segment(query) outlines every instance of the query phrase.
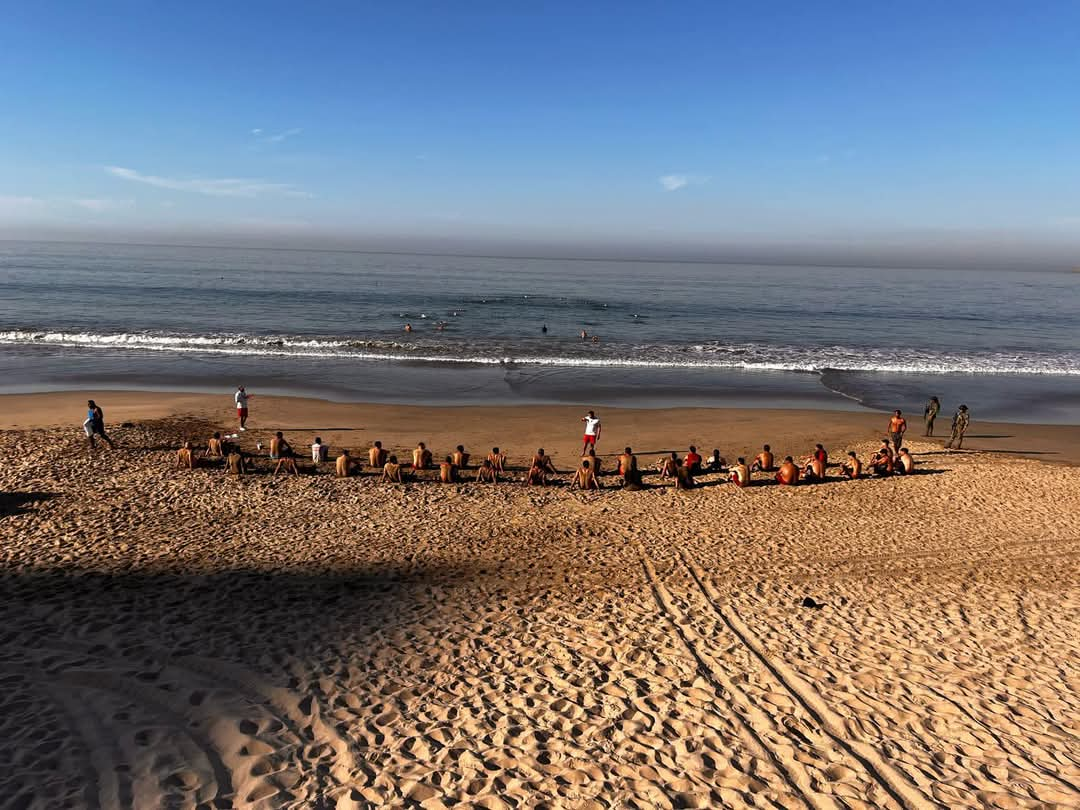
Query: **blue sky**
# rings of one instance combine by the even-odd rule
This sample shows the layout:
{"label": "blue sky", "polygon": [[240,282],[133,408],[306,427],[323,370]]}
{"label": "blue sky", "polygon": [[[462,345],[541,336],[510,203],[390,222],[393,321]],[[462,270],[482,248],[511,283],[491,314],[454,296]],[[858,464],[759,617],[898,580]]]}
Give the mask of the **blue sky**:
{"label": "blue sky", "polygon": [[108,234],[146,230],[492,236],[546,239],[919,239],[921,234],[979,234],[1080,243],[1080,3],[540,3],[224,3],[33,3],[7,4],[0,44],[0,228],[5,235],[77,228]]}

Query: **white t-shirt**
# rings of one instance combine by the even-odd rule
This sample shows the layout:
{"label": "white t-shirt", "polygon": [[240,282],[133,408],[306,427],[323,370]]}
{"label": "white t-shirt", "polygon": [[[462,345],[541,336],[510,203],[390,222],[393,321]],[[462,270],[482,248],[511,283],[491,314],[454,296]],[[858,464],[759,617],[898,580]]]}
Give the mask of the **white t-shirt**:
{"label": "white t-shirt", "polygon": [[248,408],[248,396],[245,391],[238,390],[235,394],[236,407],[239,409]]}
{"label": "white t-shirt", "polygon": [[597,435],[597,432],[600,426],[600,419],[593,417],[585,417],[585,435],[593,436]]}
{"label": "white t-shirt", "polygon": [[317,463],[325,460],[328,456],[328,450],[327,446],[320,444],[311,444],[311,450],[312,460]]}

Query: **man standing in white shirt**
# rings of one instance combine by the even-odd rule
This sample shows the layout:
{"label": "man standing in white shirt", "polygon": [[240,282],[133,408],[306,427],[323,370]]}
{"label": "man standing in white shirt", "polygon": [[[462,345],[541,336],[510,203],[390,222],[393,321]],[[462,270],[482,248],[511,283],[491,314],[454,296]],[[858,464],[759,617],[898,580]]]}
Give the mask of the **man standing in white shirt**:
{"label": "man standing in white shirt", "polygon": [[594,411],[590,411],[582,420],[585,424],[582,453],[583,457],[590,447],[594,448],[601,432],[601,426],[600,419],[596,417]]}
{"label": "man standing in white shirt", "polygon": [[249,396],[246,392],[244,386],[239,386],[234,396],[239,422],[239,431],[246,431],[246,423],[248,416],[248,402]]}

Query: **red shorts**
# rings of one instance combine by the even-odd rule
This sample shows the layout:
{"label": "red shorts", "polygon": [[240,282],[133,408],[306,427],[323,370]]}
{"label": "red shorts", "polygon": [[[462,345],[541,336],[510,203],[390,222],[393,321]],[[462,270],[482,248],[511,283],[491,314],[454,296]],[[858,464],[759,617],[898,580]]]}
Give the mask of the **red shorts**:
{"label": "red shorts", "polygon": [[584,442],[591,445],[595,445],[597,437],[594,435],[590,435],[586,434],[583,438],[584,438]]}
{"label": "red shorts", "polygon": [[243,418],[248,416],[248,408],[237,408],[237,413],[238,417]]}

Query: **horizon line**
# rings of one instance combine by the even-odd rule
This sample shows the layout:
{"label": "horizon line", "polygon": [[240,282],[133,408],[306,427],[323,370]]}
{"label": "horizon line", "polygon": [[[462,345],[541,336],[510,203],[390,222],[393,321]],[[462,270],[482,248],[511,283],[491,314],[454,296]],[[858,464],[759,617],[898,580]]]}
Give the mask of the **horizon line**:
{"label": "horizon line", "polygon": [[177,247],[205,250],[249,250],[376,255],[518,260],[536,261],[621,262],[641,264],[670,264],[775,267],[779,268],[802,267],[816,269],[924,270],[957,271],[1030,272],[1073,273],[1080,272],[1080,266],[1054,265],[1055,269],[1048,265],[1028,269],[976,266],[948,266],[936,264],[845,262],[740,260],[695,258],[547,255],[409,250],[380,250],[361,248],[299,247],[239,244],[205,244],[181,242],[153,242],[71,239],[24,239],[0,237],[0,243],[18,242],[36,244],[98,245],[136,247]]}

